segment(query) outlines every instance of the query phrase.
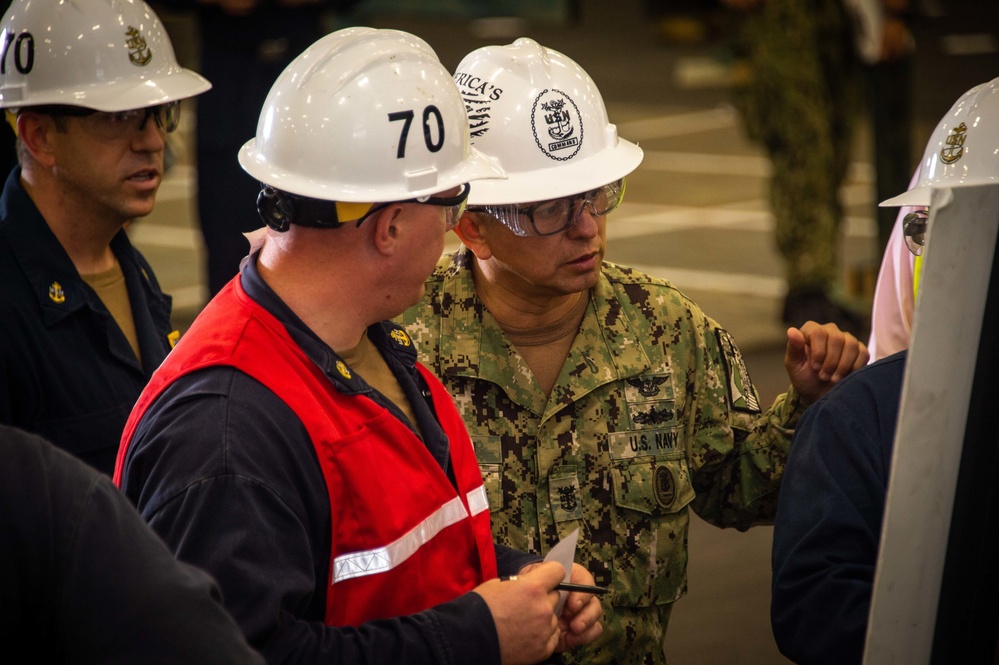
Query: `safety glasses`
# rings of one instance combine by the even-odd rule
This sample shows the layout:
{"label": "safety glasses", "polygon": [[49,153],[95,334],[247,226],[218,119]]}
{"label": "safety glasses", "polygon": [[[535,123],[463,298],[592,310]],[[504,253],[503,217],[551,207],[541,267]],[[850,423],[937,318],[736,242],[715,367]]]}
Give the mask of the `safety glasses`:
{"label": "safety glasses", "polygon": [[123,111],[105,112],[87,108],[63,105],[51,105],[28,107],[33,111],[47,115],[76,117],[87,132],[101,138],[110,139],[123,137],[136,130],[142,133],[151,117],[159,131],[165,135],[177,129],[180,119],[181,106],[179,100],[167,103],[144,108]]}
{"label": "safety glasses", "polygon": [[499,220],[515,234],[523,237],[532,235],[543,237],[555,235],[566,231],[579,221],[585,207],[594,216],[605,216],[618,207],[623,200],[625,191],[625,180],[621,179],[598,188],[576,195],[525,205],[492,205],[471,207],[470,211],[483,212]]}
{"label": "safety glasses", "polygon": [[426,196],[392,202],[381,203],[374,206],[355,222],[359,226],[366,218],[395,203],[415,203],[438,206],[444,208],[446,228],[447,232],[455,227],[465,209],[470,190],[470,183],[465,183],[460,186],[459,192],[455,195],[450,197],[432,196]]}

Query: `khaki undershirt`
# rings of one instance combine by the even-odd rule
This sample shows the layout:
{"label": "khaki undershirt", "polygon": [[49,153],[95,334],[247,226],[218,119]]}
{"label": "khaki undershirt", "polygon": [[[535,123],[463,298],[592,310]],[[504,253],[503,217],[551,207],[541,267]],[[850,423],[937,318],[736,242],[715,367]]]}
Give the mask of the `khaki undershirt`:
{"label": "khaki undershirt", "polygon": [[364,378],[367,383],[393,403],[408,417],[414,428],[422,436],[418,421],[408,399],[395,376],[378,350],[373,344],[365,333],[357,346],[345,352],[339,354],[351,369]]}
{"label": "khaki undershirt", "polygon": [[546,395],[550,394],[557,380],[584,316],[588,303],[588,292],[580,293],[579,301],[561,319],[543,327],[521,328],[508,327],[498,320],[499,325],[524,359]]}
{"label": "khaki undershirt", "polygon": [[114,266],[110,270],[94,274],[81,275],[81,277],[96,293],[124,334],[141,366],[141,358],[138,339],[124,275],[119,263],[115,261]]}

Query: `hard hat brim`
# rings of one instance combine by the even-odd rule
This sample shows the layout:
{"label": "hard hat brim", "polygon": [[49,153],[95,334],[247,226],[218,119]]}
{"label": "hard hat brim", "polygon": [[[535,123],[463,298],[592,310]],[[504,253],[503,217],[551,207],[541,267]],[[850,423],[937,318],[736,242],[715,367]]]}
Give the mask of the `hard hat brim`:
{"label": "hard hat brim", "polygon": [[879,203],[879,207],[898,207],[921,206],[930,206],[931,187],[916,187]]}
{"label": "hard hat brim", "polygon": [[510,174],[504,180],[487,180],[473,186],[469,198],[469,205],[493,205],[516,204],[554,199],[569,196],[594,189],[623,178],[633,172],[642,162],[645,153],[638,145],[621,138],[613,149],[602,151],[578,162],[561,164],[556,168],[547,168]]}
{"label": "hard hat brim", "polygon": [[24,100],[13,99],[9,91],[0,98],[0,108],[18,108],[52,104],[84,107],[106,112],[126,111],[181,100],[201,94],[211,89],[211,83],[201,75],[186,69],[179,68],[172,72],[139,81],[105,82],[72,90],[54,90],[44,94],[35,94]]}
{"label": "hard hat brim", "polygon": [[289,193],[321,200],[348,202],[378,203],[431,195],[471,181],[473,192],[489,179],[506,178],[505,173],[495,160],[472,148],[465,160],[431,184],[411,190],[402,195],[397,184],[392,182],[353,187],[323,179],[319,173],[316,177],[304,177],[299,173],[287,169],[275,168],[258,149],[255,138],[246,142],[238,153],[238,160],[242,168],[250,175],[261,182]]}

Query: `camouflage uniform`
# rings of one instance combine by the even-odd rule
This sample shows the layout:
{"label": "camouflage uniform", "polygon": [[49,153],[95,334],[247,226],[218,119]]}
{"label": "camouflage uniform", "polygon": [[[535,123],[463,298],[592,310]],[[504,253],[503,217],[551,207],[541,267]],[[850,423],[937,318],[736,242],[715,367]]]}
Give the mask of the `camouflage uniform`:
{"label": "camouflage uniform", "polygon": [[789,392],[764,414],[732,337],[666,281],[605,262],[584,318],[550,398],[544,394],[527,366],[475,293],[468,249],[462,248],[454,257],[444,256],[427,282],[427,297],[402,317],[427,366],[441,378],[455,398],[469,428],[486,481],[496,540],[540,555],[578,527],[581,531],[576,560],[613,592],[604,598],[604,634],[592,647],[566,658],[591,663],[665,663],[662,647],[672,603],[686,592],[688,507],[713,524],[743,529],[772,519],[793,425],[799,416],[799,398]]}
{"label": "camouflage uniform", "polygon": [[771,207],[776,223],[776,242],[784,262],[789,287],[829,289],[839,276],[840,227],[843,211],[838,195],[849,163],[853,132],[863,101],[863,71],[856,53],[850,20],[840,0],[765,0],[760,9],[745,16],[739,43],[750,65],[751,79],[736,91],[735,101],[745,121],[748,135],[762,144],[774,164],[770,187]]}

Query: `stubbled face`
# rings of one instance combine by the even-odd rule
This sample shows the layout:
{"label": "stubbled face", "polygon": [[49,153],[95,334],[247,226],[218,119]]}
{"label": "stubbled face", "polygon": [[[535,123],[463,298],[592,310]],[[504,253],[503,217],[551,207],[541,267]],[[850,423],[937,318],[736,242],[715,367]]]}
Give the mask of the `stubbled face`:
{"label": "stubbled face", "polygon": [[73,206],[81,215],[92,215],[99,219],[112,220],[122,223],[149,214],[153,209],[158,188],[162,180],[166,133],[150,118],[140,130],[138,121],[119,127],[113,136],[94,130],[94,116],[81,117],[64,117],[61,130],[53,133],[53,146],[56,162],[53,172],[59,182],[67,204]]}
{"label": "stubbled face", "polygon": [[506,288],[526,299],[555,297],[569,295],[590,289],[596,284],[606,247],[606,216],[595,216],[585,207],[579,221],[562,233],[547,237],[517,236],[496,219],[484,219],[481,229],[492,256],[489,260],[492,277]]}

